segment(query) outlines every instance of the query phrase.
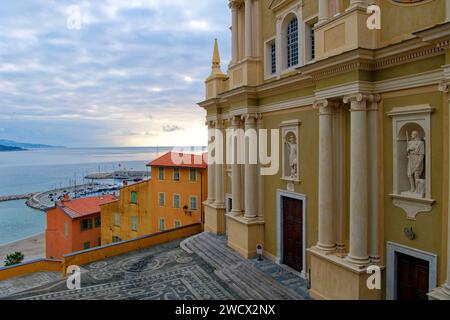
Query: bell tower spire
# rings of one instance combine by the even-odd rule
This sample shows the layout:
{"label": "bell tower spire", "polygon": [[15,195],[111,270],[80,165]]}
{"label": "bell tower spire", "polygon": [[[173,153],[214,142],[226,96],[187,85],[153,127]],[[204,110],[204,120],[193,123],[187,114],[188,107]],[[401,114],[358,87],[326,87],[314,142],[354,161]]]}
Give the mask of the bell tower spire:
{"label": "bell tower spire", "polygon": [[212,67],[211,73],[205,82],[206,88],[206,98],[208,99],[217,97],[221,93],[225,91],[225,87],[228,79],[228,76],[221,71],[221,66],[219,50],[218,42],[217,37],[214,42],[214,48],[212,60]]}
{"label": "bell tower spire", "polygon": [[221,67],[220,56],[218,42],[217,37],[214,42],[214,48],[212,62],[212,70],[211,75],[213,75],[222,74]]}

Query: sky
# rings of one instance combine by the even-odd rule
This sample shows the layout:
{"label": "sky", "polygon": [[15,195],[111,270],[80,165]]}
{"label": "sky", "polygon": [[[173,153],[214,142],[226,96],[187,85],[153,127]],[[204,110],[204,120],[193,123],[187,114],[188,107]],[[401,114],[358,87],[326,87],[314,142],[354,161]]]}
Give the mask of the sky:
{"label": "sky", "polygon": [[2,2],[0,12],[0,139],[74,147],[206,145],[205,111],[195,104],[204,99],[204,81],[210,72],[214,38],[218,38],[224,72],[230,59],[230,14],[227,0],[16,0]]}

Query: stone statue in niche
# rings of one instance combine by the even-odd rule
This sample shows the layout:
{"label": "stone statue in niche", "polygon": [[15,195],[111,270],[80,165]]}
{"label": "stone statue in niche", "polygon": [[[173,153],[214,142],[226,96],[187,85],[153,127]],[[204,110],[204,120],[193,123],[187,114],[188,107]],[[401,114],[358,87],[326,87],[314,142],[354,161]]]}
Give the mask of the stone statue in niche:
{"label": "stone statue in niche", "polygon": [[409,193],[413,193],[417,196],[423,197],[425,193],[425,179],[423,179],[424,164],[425,150],[425,145],[424,141],[420,137],[418,131],[412,131],[410,139],[407,132],[407,155],[408,159],[407,174],[410,184],[410,189]]}
{"label": "stone statue in niche", "polygon": [[287,169],[286,176],[288,176],[293,179],[297,178],[298,165],[297,162],[298,155],[297,150],[297,140],[295,134],[292,132],[288,132],[285,139],[286,146],[286,150],[288,155],[289,166]]}

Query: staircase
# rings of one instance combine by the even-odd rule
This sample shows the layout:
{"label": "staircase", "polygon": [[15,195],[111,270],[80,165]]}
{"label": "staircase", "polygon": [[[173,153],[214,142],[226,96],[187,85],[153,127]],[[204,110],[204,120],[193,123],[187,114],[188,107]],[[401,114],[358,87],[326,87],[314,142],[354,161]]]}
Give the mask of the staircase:
{"label": "staircase", "polygon": [[194,253],[215,268],[215,274],[223,281],[240,295],[243,299],[250,300],[299,300],[310,299],[306,287],[306,281],[302,279],[295,274],[267,260],[260,261],[245,259],[231,249],[227,247],[226,238],[222,236],[217,236],[210,233],[203,233],[184,240],[180,245],[181,248],[190,253]]}

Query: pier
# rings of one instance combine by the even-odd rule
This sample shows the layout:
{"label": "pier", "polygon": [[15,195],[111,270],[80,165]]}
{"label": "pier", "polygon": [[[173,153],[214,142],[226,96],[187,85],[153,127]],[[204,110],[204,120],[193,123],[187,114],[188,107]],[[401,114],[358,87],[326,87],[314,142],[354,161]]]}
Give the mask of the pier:
{"label": "pier", "polygon": [[149,172],[147,171],[136,171],[120,170],[122,171],[106,172],[92,173],[85,176],[85,179],[93,180],[108,179],[114,179],[123,180],[139,178],[144,179],[150,176]]}
{"label": "pier", "polygon": [[71,198],[76,198],[81,196],[100,195],[119,191],[120,185],[105,185],[93,183],[81,185],[68,187],[55,189],[43,192],[39,192],[20,195],[14,195],[0,196],[0,202],[19,200],[26,200],[26,205],[36,210],[44,211],[55,206],[55,204],[63,198],[64,194],[72,194]]}
{"label": "pier", "polygon": [[35,193],[29,193],[31,194],[16,195],[0,196],[0,202],[10,201],[19,200],[27,199],[31,198],[34,194]]}

